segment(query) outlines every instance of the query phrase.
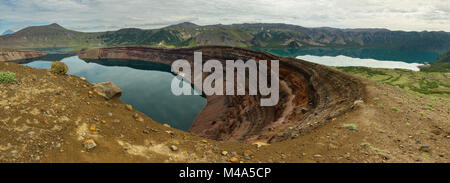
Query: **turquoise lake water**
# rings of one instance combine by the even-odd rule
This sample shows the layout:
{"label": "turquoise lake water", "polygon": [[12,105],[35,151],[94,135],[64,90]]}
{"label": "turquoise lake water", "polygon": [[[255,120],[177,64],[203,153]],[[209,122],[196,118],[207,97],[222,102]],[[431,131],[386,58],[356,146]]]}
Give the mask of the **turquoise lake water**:
{"label": "turquoise lake water", "polygon": [[[159,122],[168,124],[175,128],[184,130],[188,130],[195,118],[206,104],[206,99],[201,96],[177,96],[173,95],[170,88],[172,79],[175,77],[170,71],[170,67],[166,65],[148,62],[131,60],[91,60],[87,62],[73,55],[67,54],[61,54],[59,49],[46,51],[50,54],[37,60],[27,61],[20,61],[19,63],[37,68],[43,68],[48,69],[53,61],[59,60],[66,63],[69,67],[69,74],[84,77],[91,83],[96,83],[106,81],[112,81],[124,91],[120,99],[128,104],[132,105],[137,109]],[[359,66],[389,68],[400,68],[414,70],[418,70],[417,66],[426,62],[431,62],[439,58],[439,53],[423,51],[399,50],[373,49],[359,49],[347,48],[343,49],[329,48],[303,48],[299,49],[261,49],[277,55],[284,56],[294,57],[321,64],[333,66]],[[64,48],[60,50],[71,49],[69,48]]]}
{"label": "turquoise lake water", "polygon": [[91,62],[87,62],[75,56],[58,54],[47,56],[38,60],[30,61],[23,61],[22,64],[36,68],[49,69],[53,60],[60,60],[68,65],[70,74],[86,78],[90,83],[97,83],[105,81],[111,81],[121,88],[123,92],[121,98],[123,102],[133,105],[133,107],[155,120],[161,123],[166,123],[177,129],[188,130],[198,114],[206,104],[206,100],[203,96],[187,95],[175,96],[171,91],[171,80],[175,77],[170,71],[170,67],[166,65],[148,62],[131,60],[94,60]]}

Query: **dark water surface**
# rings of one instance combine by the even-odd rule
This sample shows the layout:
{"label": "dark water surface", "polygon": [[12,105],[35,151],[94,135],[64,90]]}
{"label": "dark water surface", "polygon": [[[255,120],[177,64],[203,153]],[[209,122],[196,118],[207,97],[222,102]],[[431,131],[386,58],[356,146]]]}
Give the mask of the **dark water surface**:
{"label": "dark water surface", "polygon": [[60,60],[68,65],[70,74],[86,78],[90,83],[97,83],[105,81],[111,81],[121,88],[123,92],[121,99],[125,103],[133,105],[133,107],[149,116],[156,121],[168,124],[175,128],[184,130],[188,130],[196,117],[206,104],[206,99],[201,96],[187,96],[183,95],[179,96],[175,96],[171,91],[171,80],[175,77],[170,71],[170,66],[161,64],[142,61],[128,60],[89,60],[89,62],[80,59],[76,56],[60,54],[52,54],[38,60],[30,61],[22,61],[21,64],[37,68],[50,68],[51,62],[56,60]]}

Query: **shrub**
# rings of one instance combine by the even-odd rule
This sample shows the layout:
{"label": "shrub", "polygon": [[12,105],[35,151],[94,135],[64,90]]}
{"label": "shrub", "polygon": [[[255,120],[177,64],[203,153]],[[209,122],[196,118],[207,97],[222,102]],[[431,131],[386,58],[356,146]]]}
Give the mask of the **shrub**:
{"label": "shrub", "polygon": [[62,62],[56,61],[51,64],[51,71],[56,74],[66,74],[68,71],[69,70],[67,65],[66,64]]}
{"label": "shrub", "polygon": [[15,73],[9,72],[0,72],[0,83],[11,83],[15,81],[15,75],[16,77]]}
{"label": "shrub", "polygon": [[360,144],[360,146],[365,147],[370,147],[371,145],[371,144],[367,142],[364,142]]}
{"label": "shrub", "polygon": [[358,127],[354,124],[345,124],[341,127],[346,128],[350,130],[356,130],[357,128]]}

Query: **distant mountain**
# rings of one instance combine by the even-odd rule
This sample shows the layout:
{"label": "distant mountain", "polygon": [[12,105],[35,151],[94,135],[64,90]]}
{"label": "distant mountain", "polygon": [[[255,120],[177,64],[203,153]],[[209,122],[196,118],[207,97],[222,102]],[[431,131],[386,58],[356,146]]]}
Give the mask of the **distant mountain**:
{"label": "distant mountain", "polygon": [[5,36],[0,36],[0,46],[19,47],[46,47],[85,46],[100,45],[105,46],[128,45],[142,45],[168,47],[189,47],[203,45],[221,45],[245,47],[278,48],[321,47],[337,47],[376,48],[421,50],[444,52],[450,49],[450,32],[416,32],[392,31],[385,29],[341,29],[325,27],[317,28],[308,28],[294,25],[284,24],[272,24],[260,23],[252,24],[212,25],[201,26],[188,22],[178,24],[159,29],[144,30],[132,28],[115,31],[92,33],[86,33],[78,32],[66,29],[56,24],[44,26],[29,27],[11,35]]}
{"label": "distant mountain", "polygon": [[283,47],[293,42],[299,43],[305,46],[347,47],[364,47],[368,48],[372,47],[381,48],[404,49],[431,50],[443,52],[450,49],[450,32],[416,32],[394,31],[390,31],[386,29],[355,29],[319,28],[307,28],[299,26],[286,24],[234,24],[227,27],[237,28],[248,32],[254,36],[252,43],[258,47]]}
{"label": "distant mountain", "polygon": [[84,33],[66,29],[58,24],[54,23],[49,25],[43,26],[33,26],[25,28],[13,34],[2,36],[0,36],[0,47],[21,48],[35,48],[58,47],[73,47],[95,45],[100,45],[101,41],[97,39],[98,33]]}
{"label": "distant mountain", "polygon": [[199,26],[195,24],[190,22],[185,22],[181,23],[173,25],[168,26],[165,28],[188,28],[197,27]]}
{"label": "distant mountain", "polygon": [[13,34],[15,32],[9,29],[5,31],[0,35],[1,36],[11,34]]}

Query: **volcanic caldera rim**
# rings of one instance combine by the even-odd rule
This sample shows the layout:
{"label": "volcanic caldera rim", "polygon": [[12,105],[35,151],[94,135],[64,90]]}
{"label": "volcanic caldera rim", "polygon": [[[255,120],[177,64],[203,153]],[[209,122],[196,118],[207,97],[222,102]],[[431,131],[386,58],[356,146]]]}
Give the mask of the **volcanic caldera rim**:
{"label": "volcanic caldera rim", "polygon": [[[215,140],[248,142],[261,141],[271,143],[291,139],[316,128],[330,121],[334,118],[352,109],[356,101],[365,99],[366,92],[361,80],[349,75],[325,66],[294,58],[277,56],[266,52],[242,48],[223,46],[205,46],[189,48],[179,48],[173,49],[135,46],[127,47],[111,47],[86,50],[77,55],[82,59],[122,59],[146,61],[170,65],[178,59],[184,59],[193,64],[194,52],[202,52],[203,62],[212,59],[219,60],[223,65],[226,60],[247,60],[252,59],[257,61],[262,60],[279,60],[280,69],[280,99],[277,105],[269,107],[260,107],[260,95],[253,96],[249,95],[240,96],[216,95],[206,96],[207,103],[203,110],[197,116],[189,131],[200,136]],[[207,76],[204,72],[203,79]]]}

